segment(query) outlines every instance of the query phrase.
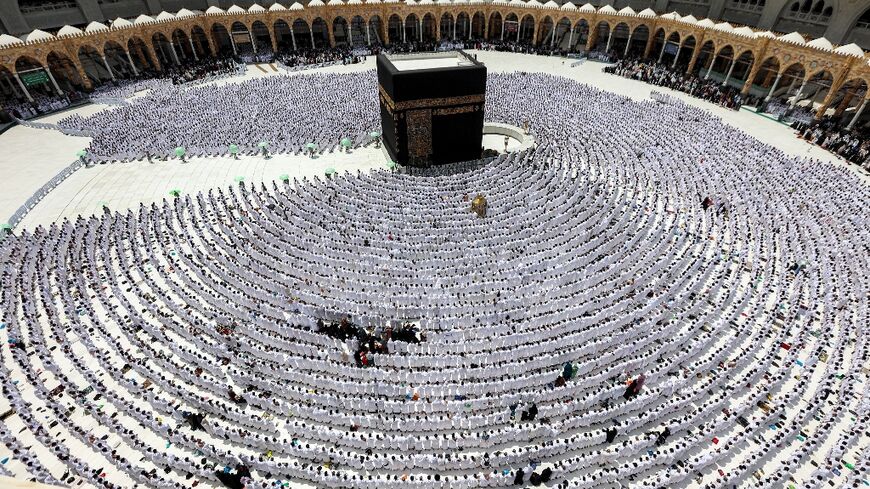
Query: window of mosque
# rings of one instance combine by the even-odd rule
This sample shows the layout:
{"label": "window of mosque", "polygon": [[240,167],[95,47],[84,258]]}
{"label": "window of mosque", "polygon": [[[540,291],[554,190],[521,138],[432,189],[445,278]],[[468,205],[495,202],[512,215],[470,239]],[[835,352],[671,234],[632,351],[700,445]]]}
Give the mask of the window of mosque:
{"label": "window of mosque", "polygon": [[75,1],[65,0],[19,0],[19,6],[22,13],[35,12],[35,11],[52,10],[72,8],[76,8],[77,6]]}

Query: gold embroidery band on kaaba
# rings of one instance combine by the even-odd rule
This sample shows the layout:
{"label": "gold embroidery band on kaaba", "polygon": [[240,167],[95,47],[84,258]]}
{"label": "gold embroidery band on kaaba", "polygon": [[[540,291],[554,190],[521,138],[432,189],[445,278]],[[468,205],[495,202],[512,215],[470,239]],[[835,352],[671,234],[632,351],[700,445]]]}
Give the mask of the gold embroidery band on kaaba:
{"label": "gold embroidery band on kaaba", "polygon": [[412,109],[418,109],[444,107],[459,105],[465,105],[485,102],[485,96],[482,94],[452,97],[420,99],[400,102],[395,102],[386,92],[383,87],[379,85],[379,91],[382,100],[391,112]]}

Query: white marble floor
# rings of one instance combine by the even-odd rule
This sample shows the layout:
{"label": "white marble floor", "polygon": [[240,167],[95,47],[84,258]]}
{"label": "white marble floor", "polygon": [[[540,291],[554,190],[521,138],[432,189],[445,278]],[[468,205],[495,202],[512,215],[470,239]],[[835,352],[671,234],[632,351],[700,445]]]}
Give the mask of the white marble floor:
{"label": "white marble floor", "polygon": [[[77,172],[37,206],[18,228],[23,229],[68,217],[99,212],[104,202],[115,211],[163,199],[174,189],[189,192],[230,185],[241,175],[248,182],[272,181],[284,173],[294,177],[321,175],[328,166],[340,171],[386,167],[386,159],[380,150],[365,148],[348,155],[336,153],[324,155],[314,160],[304,156],[279,155],[269,160],[258,157],[243,157],[239,162],[228,158],[193,159],[186,164],[175,160],[150,164],[145,162],[96,166]],[[762,141],[792,154],[812,157],[842,165],[843,161],[832,154],[798,139],[789,127],[745,110],[734,112],[686,95],[602,72],[603,63],[588,62],[574,68],[563,58],[485,51],[473,51],[491,72],[528,71],[552,73],[639,100],[647,99],[652,89],[669,93],[691,104],[705,109]],[[10,215],[43,184],[73,160],[77,151],[88,144],[88,139],[66,136],[54,131],[15,127],[0,136],[0,143],[5,150],[0,155],[0,168],[5,190],[0,197],[0,223]],[[353,65],[337,65],[303,72],[353,72],[374,69],[374,57],[369,57],[365,62]],[[265,72],[251,65],[245,75],[211,82],[215,84],[232,83],[247,79],[286,73],[273,71],[264,64]],[[101,110],[113,110],[108,105],[89,105],[41,119],[46,122],[55,122],[69,113],[89,115]],[[493,148],[503,151],[503,138]],[[864,181],[870,181],[863,172]]]}

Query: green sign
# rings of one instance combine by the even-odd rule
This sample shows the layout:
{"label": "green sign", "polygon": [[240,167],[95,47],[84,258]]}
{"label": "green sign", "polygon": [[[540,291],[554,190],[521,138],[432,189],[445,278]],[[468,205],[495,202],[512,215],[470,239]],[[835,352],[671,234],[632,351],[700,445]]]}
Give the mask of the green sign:
{"label": "green sign", "polygon": [[48,83],[49,79],[48,74],[43,70],[35,71],[18,74],[25,86],[31,86]]}

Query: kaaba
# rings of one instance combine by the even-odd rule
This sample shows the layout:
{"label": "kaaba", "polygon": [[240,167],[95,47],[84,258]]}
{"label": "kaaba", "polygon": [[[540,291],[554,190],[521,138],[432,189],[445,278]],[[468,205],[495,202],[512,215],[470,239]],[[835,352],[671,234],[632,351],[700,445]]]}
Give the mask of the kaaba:
{"label": "kaaba", "polygon": [[377,55],[377,67],[383,143],[392,160],[402,165],[427,166],[481,158],[486,80],[486,66],[462,51],[423,53],[405,55]]}

